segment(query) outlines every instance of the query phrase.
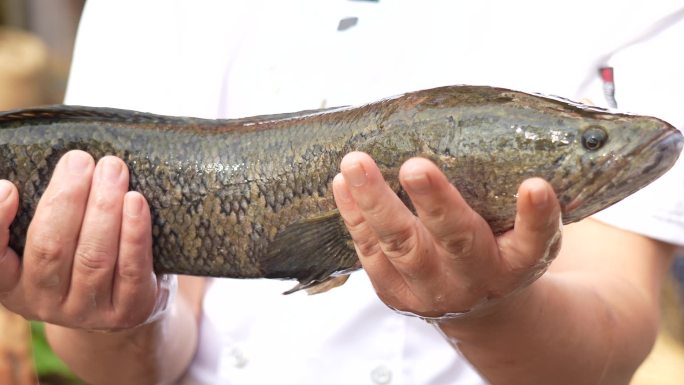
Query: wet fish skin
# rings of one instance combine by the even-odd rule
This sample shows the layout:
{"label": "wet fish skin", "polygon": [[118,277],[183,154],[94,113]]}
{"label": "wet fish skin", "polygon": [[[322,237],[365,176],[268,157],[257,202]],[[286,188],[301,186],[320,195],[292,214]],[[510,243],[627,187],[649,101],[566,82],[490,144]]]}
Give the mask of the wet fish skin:
{"label": "wet fish skin", "polygon": [[[329,186],[343,155],[354,150],[366,152],[374,158],[390,186],[410,205],[397,180],[399,166],[410,157],[421,156],[435,161],[468,202],[498,234],[513,227],[517,187],[525,179],[536,175],[550,181],[559,198],[565,223],[574,222],[616,202],[654,180],[673,165],[683,146],[680,132],[657,118],[616,113],[567,101],[498,88],[479,86],[451,86],[409,93],[363,106],[225,120],[171,117],[107,108],[56,106],[0,113],[0,177],[13,181],[20,189],[20,211],[11,229],[11,246],[21,253],[25,242],[26,229],[58,159],[69,150],[82,149],[97,159],[112,154],[124,159],[130,170],[130,189],[139,191],[148,199],[153,217],[154,259],[156,272],[228,277],[297,279],[303,288],[358,268],[358,261],[348,234],[336,210]],[[605,144],[595,150],[586,149],[582,138],[590,130],[606,133]]]}

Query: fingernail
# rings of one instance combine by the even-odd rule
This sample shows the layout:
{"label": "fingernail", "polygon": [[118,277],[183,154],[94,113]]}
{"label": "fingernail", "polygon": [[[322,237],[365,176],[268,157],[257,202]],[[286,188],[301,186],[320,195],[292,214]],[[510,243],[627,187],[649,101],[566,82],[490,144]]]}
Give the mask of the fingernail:
{"label": "fingernail", "polygon": [[367,179],[367,174],[360,162],[353,162],[345,171],[345,179],[350,185],[354,187],[358,187],[362,186],[366,183]]}
{"label": "fingernail", "polygon": [[530,199],[533,205],[539,210],[546,208],[549,200],[548,194],[545,188],[541,188],[530,191]]}
{"label": "fingernail", "polygon": [[67,164],[70,171],[76,174],[82,174],[86,172],[89,166],[89,158],[87,154],[77,151],[73,151],[67,154]]}
{"label": "fingernail", "polygon": [[111,158],[103,158],[102,161],[103,162],[102,167],[102,175],[104,179],[112,183],[118,182],[120,175],[122,170],[121,163],[115,159]]}
{"label": "fingernail", "polygon": [[407,185],[408,188],[412,191],[420,193],[425,192],[429,190],[431,185],[429,178],[426,173],[419,172],[415,172],[404,176],[404,181]]}
{"label": "fingernail", "polygon": [[0,202],[4,202],[10,195],[12,190],[11,186],[11,182],[10,182],[6,180],[0,180]]}
{"label": "fingernail", "polygon": [[344,182],[344,178],[341,174],[337,174],[333,181],[333,185],[336,185],[334,192],[338,200],[347,203],[352,201],[352,198]]}
{"label": "fingernail", "polygon": [[143,202],[141,196],[134,194],[125,194],[124,205],[124,211],[127,216],[134,218],[140,216],[143,206]]}

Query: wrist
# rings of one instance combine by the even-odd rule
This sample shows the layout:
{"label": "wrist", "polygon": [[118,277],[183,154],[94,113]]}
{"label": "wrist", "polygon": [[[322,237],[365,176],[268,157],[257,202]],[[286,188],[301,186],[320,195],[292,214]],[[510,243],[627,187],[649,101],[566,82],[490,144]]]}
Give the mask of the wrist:
{"label": "wrist", "polygon": [[432,320],[427,320],[438,328],[452,344],[470,342],[477,342],[481,340],[483,334],[491,337],[492,332],[504,332],[511,329],[513,330],[521,323],[535,322],[546,300],[548,272],[533,283],[504,297],[487,302],[455,317]]}
{"label": "wrist", "polygon": [[47,323],[45,323],[45,329],[46,339],[58,355],[64,346],[68,350],[82,349],[89,350],[106,350],[115,351],[130,345],[132,341],[137,345],[149,339],[156,334],[156,330],[161,328],[167,317],[162,316],[151,322],[142,324],[131,328],[112,330],[91,330],[78,328],[74,328]]}
{"label": "wrist", "polygon": [[131,328],[105,332],[71,328],[45,323],[46,338],[56,355],[80,378],[89,383],[112,384],[126,383],[130,384],[157,383],[165,374],[158,369],[161,365],[157,349],[163,341],[164,332],[171,321],[170,316],[166,313],[154,321]]}
{"label": "wrist", "polygon": [[167,329],[169,321],[178,310],[178,299],[173,295],[157,302],[163,302],[163,307],[152,312],[149,318],[142,323],[134,326],[109,329],[92,329],[64,326],[45,322],[45,330],[46,338],[49,343],[58,354],[61,347],[65,346],[67,350],[74,350],[77,346],[84,351],[101,349],[112,351],[134,347],[144,347],[148,342],[152,341]]}
{"label": "wrist", "polygon": [[132,328],[105,332],[71,328],[46,324],[46,336],[55,353],[67,364],[76,375],[89,383],[112,384],[130,384],[171,383],[183,374],[195,351],[197,340],[197,322],[188,303],[183,296],[176,296],[165,311],[156,319]]}

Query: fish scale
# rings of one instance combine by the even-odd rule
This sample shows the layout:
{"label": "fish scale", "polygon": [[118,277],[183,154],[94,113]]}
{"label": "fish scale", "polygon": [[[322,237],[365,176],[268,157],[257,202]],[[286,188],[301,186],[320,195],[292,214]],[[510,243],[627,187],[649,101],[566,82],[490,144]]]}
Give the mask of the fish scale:
{"label": "fish scale", "polygon": [[[517,187],[524,179],[536,176],[551,182],[562,206],[564,223],[574,222],[610,205],[650,183],[673,165],[682,148],[681,134],[669,124],[652,117],[616,113],[563,100],[494,87],[478,86],[450,86],[413,92],[357,107],[347,107],[226,120],[171,117],[110,108],[53,106],[0,113],[0,177],[11,180],[20,190],[20,210],[11,228],[10,245],[21,254],[26,238],[26,229],[59,158],[70,149],[81,149],[98,159],[106,155],[119,156],[130,169],[130,189],[141,192],[149,202],[152,216],[155,272],[221,277],[298,279],[299,284],[294,290],[328,284],[360,267],[353,245],[334,204],[330,185],[343,155],[353,150],[364,151],[373,157],[389,185],[411,206],[397,179],[399,166],[413,155],[432,159],[497,235],[513,227]],[[599,149],[584,148],[583,141],[590,131],[606,134]]]}

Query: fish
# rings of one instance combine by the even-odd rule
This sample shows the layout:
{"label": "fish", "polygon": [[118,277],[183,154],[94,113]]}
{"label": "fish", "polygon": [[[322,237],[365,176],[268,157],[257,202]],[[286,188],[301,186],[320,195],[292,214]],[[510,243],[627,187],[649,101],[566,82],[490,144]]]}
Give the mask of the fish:
{"label": "fish", "polygon": [[495,235],[510,230],[514,224],[518,185],[529,177],[542,177],[553,186],[561,207],[563,224],[578,221],[623,199],[658,178],[674,164],[683,147],[682,134],[669,123],[654,117],[620,113],[559,98],[488,86],[453,85],[411,92],[354,107],[342,107],[232,119],[207,119],[166,116],[112,108],[59,105],[0,112],[0,177],[12,181],[20,191],[20,209],[11,227],[10,247],[22,254],[28,226],[59,158],[69,150],[80,149],[98,159],[108,154],[121,158],[130,169],[130,189],[141,192],[149,202],[152,218],[154,269],[158,274],[182,274],[217,277],[290,279],[299,281],[291,291],[332,287],[360,267],[353,243],[333,200],[331,185],[343,156],[352,151],[363,151],[373,157],[387,183],[412,210],[412,205],[397,178],[401,163],[412,157],[427,157],[441,169],[471,207],[485,219]]}

